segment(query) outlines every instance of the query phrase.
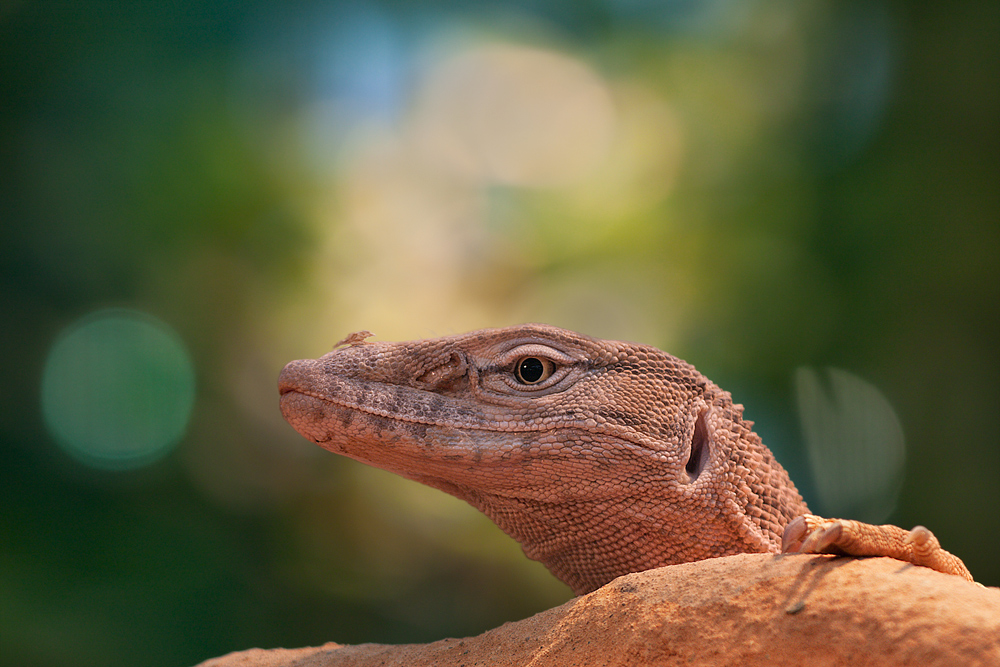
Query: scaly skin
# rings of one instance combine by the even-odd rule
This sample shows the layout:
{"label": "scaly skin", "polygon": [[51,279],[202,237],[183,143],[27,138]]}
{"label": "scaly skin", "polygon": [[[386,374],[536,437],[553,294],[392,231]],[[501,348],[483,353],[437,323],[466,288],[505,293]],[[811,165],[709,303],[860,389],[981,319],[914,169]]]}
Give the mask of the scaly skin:
{"label": "scaly skin", "polygon": [[[327,449],[445,491],[476,506],[522,545],[527,557],[540,561],[578,594],[593,590],[621,575],[666,565],[746,552],[780,552],[785,526],[796,532],[787,539],[789,549],[871,555],[886,528],[813,518],[790,478],[742,417],[743,407],[687,363],[649,346],[596,339],[546,325],[526,325],[412,342],[365,342],[369,332],[354,333],[321,359],[290,362],[279,377],[282,415],[300,434]],[[910,542],[895,540],[890,555],[970,577],[937,555],[908,557]],[[957,560],[921,533],[912,542]],[[857,525],[876,531],[858,535]]]}

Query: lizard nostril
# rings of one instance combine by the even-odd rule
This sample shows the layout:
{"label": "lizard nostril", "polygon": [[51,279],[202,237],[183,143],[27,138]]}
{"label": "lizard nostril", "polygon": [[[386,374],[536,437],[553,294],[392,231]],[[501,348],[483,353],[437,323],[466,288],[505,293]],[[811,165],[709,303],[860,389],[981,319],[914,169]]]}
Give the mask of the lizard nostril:
{"label": "lizard nostril", "polygon": [[710,451],[710,441],[707,423],[707,410],[702,410],[696,420],[690,448],[689,458],[685,465],[689,483],[696,481],[708,462]]}

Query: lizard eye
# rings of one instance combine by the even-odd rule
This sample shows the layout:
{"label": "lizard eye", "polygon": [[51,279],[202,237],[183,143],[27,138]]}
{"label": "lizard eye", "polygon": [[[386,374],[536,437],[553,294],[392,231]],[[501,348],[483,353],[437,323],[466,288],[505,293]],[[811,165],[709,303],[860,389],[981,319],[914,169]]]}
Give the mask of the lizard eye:
{"label": "lizard eye", "polygon": [[537,384],[551,377],[555,370],[555,364],[551,361],[547,359],[536,357],[525,357],[517,361],[515,368],[515,374],[518,381],[523,384],[530,385]]}

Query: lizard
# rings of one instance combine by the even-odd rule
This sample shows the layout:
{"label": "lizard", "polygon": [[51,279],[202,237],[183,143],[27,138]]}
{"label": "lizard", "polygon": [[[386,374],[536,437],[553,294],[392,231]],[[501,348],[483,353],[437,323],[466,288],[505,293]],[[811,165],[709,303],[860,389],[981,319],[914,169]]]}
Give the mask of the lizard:
{"label": "lizard", "polygon": [[790,477],[743,416],[744,408],[688,363],[648,345],[598,339],[547,325],[531,324],[407,342],[368,342],[371,332],[352,333],[321,358],[292,361],[279,374],[280,411],[295,431],[326,449],[452,494],[480,510],[578,595],[593,591],[619,576],[668,565],[742,553],[798,552],[891,557],[973,580],[960,559],[941,548],[933,533],[919,525],[910,532],[893,525],[880,526],[812,515]]}

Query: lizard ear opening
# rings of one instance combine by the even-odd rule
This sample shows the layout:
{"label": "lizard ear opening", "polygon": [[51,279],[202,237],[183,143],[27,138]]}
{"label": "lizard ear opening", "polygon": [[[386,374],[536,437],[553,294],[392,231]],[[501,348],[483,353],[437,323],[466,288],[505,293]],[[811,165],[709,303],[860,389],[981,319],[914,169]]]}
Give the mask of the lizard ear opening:
{"label": "lizard ear opening", "polygon": [[702,409],[696,419],[690,447],[689,458],[685,465],[685,470],[687,474],[689,483],[696,481],[707,464],[710,453],[710,440],[707,422],[707,410]]}

